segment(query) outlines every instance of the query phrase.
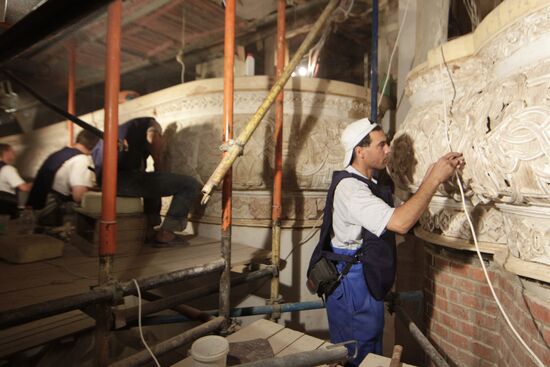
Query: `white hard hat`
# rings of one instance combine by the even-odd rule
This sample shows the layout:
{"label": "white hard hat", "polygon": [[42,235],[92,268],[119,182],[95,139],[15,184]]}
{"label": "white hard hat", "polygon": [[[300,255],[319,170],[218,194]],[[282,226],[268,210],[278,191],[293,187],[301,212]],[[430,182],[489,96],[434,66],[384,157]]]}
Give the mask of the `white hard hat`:
{"label": "white hard hat", "polygon": [[366,136],[378,125],[375,123],[371,123],[368,118],[364,118],[350,123],[343,131],[341,137],[341,142],[345,150],[344,167],[346,167],[351,164],[354,148],[360,143],[362,139]]}

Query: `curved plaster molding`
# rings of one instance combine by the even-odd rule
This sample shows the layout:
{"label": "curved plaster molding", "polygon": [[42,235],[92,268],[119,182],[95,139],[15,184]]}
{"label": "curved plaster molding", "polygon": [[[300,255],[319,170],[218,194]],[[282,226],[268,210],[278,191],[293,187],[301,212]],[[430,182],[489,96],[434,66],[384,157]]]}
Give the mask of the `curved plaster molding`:
{"label": "curved plaster molding", "polygon": [[[474,33],[446,43],[442,46],[449,69],[441,64],[441,48],[429,51],[428,60],[410,73],[408,79],[408,90],[412,107],[392,142],[392,157],[389,170],[399,188],[411,192],[417,190],[429,165],[451,149],[463,152],[466,163],[462,176],[468,198],[474,207],[474,218],[481,242],[507,245],[512,256],[527,262],[535,262],[550,265],[550,139],[550,52],[545,41],[550,41],[550,1],[507,0],[485,19]],[[436,237],[440,243],[471,240],[457,202],[459,195],[455,182],[441,185],[422,221],[420,237]],[[456,89],[455,95],[450,76]]]}
{"label": "curved plaster molding", "polygon": [[[292,78],[285,87],[284,100],[283,161],[283,184],[285,194],[283,198],[283,224],[295,226],[306,226],[315,223],[323,209],[326,192],[334,170],[342,168],[341,163],[344,153],[339,142],[340,133],[349,122],[367,116],[370,110],[369,96],[363,87],[342,82],[308,78]],[[125,102],[119,109],[119,119],[121,123],[139,116],[155,116],[163,127],[167,144],[165,157],[169,171],[193,176],[202,182],[206,181],[221,159],[222,116],[223,108],[223,78],[192,81]],[[275,115],[274,109],[270,109],[246,146],[243,154],[233,166],[233,214],[237,224],[261,226],[271,222],[272,189],[274,152],[273,136]],[[234,119],[234,130],[237,135],[255,112],[267,95],[273,80],[265,76],[235,78]],[[66,128],[63,122],[34,132],[35,141],[45,134],[55,138],[56,146],[49,147],[51,140],[46,142],[48,154],[66,143]],[[207,222],[218,221],[221,216],[221,207],[219,193],[215,193],[208,206],[197,210],[192,219]],[[43,157],[23,162],[20,168],[30,176],[34,175],[47,153],[41,152]],[[26,149],[25,155],[32,156],[37,148],[26,145],[29,135],[10,137],[10,142]],[[103,109],[80,117],[91,124],[103,129]]]}

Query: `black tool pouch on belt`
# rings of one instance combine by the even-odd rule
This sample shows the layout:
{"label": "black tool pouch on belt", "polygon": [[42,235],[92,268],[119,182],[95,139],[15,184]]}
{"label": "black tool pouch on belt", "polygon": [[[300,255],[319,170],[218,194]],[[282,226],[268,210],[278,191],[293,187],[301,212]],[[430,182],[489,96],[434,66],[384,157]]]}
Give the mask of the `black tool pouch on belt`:
{"label": "black tool pouch on belt", "polygon": [[[317,293],[318,296],[326,298],[337,288],[342,278],[347,275],[350,270],[352,265],[359,262],[359,257],[362,253],[364,249],[363,245],[354,256],[335,254],[329,251],[322,251],[323,256],[312,267],[308,275],[307,286],[312,294]],[[341,261],[346,262],[341,272],[338,272],[335,263]]]}
{"label": "black tool pouch on belt", "polygon": [[316,294],[320,297],[327,297],[335,290],[339,283],[340,275],[332,261],[322,257],[311,269],[309,273],[306,285],[309,290],[312,294]]}

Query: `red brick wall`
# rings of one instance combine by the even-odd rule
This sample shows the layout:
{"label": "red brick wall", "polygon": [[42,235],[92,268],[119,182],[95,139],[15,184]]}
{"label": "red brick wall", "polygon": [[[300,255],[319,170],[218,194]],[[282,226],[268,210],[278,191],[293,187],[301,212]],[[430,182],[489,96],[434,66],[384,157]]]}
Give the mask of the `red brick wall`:
{"label": "red brick wall", "polygon": [[[464,251],[445,250],[439,246],[427,245],[425,263],[425,322],[427,335],[453,366],[470,366],[526,367],[535,366],[525,350],[507,325],[492,296],[476,254]],[[542,300],[550,291],[547,285],[529,281],[529,289],[525,289],[520,279],[492,261],[491,256],[485,261],[496,293],[515,328],[543,362],[550,367],[550,303]]]}

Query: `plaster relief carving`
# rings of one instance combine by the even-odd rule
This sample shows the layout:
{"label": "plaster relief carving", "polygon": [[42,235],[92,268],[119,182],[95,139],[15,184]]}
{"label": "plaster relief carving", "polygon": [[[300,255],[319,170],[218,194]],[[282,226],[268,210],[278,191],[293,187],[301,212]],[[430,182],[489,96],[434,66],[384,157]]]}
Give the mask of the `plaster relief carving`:
{"label": "plaster relief carving", "polygon": [[[334,170],[342,168],[341,163],[344,153],[338,142],[341,132],[349,122],[367,115],[370,107],[362,89],[361,94],[353,93],[354,87],[335,82],[339,92],[333,94],[329,86],[285,91],[284,127],[283,132],[283,183],[285,191],[282,220],[300,222],[317,220],[324,206],[324,198]],[[153,106],[156,117],[164,128],[167,145],[165,158],[170,171],[194,176],[204,184],[221,159],[222,117],[223,96],[221,78],[218,90],[204,89],[205,93],[194,91],[192,95],[175,99],[172,94],[167,102],[160,101]],[[274,149],[273,134],[275,122],[274,110],[270,109],[245,147],[243,155],[233,164],[233,217],[239,224],[256,225],[251,220],[267,221],[271,219],[271,195],[273,176]],[[267,94],[267,87],[256,88],[253,83],[241,89],[235,89],[234,123],[235,136],[239,133],[252,116]],[[208,206],[197,210],[193,218],[200,221],[215,221],[221,218],[221,199],[219,192],[215,192]],[[255,82],[265,79],[263,76],[246,79]],[[213,80],[203,81],[212,86]],[[148,114],[146,110],[139,115]]]}
{"label": "plaster relief carving", "polygon": [[[465,215],[460,204],[450,199],[438,198],[434,198],[430,205],[428,210],[424,213],[420,220],[420,224],[424,230],[444,236],[469,240],[473,240],[469,226]],[[505,244],[506,244],[506,233],[504,227],[504,223],[503,214],[495,208],[490,206],[478,206],[474,208],[470,206],[469,213],[471,215],[476,226],[476,233],[478,233],[478,241]]]}
{"label": "plaster relief carving", "polygon": [[[499,20],[503,27],[491,36],[473,37],[474,51],[468,55],[453,51],[451,43],[445,49],[451,54],[460,54],[456,59],[447,59],[448,69],[434,58],[409,74],[408,90],[412,107],[392,143],[392,154],[389,171],[398,187],[411,193],[417,190],[430,164],[450,150],[463,152],[466,163],[462,175],[468,201],[476,208],[472,213],[479,241],[506,244],[513,255],[523,260],[550,264],[550,53],[541,41],[550,40],[550,6],[544,6],[512,21]],[[460,197],[455,182],[441,186],[421,222],[423,230],[442,236],[470,240],[471,235],[457,201]],[[474,45],[477,38],[486,39],[481,45]]]}

